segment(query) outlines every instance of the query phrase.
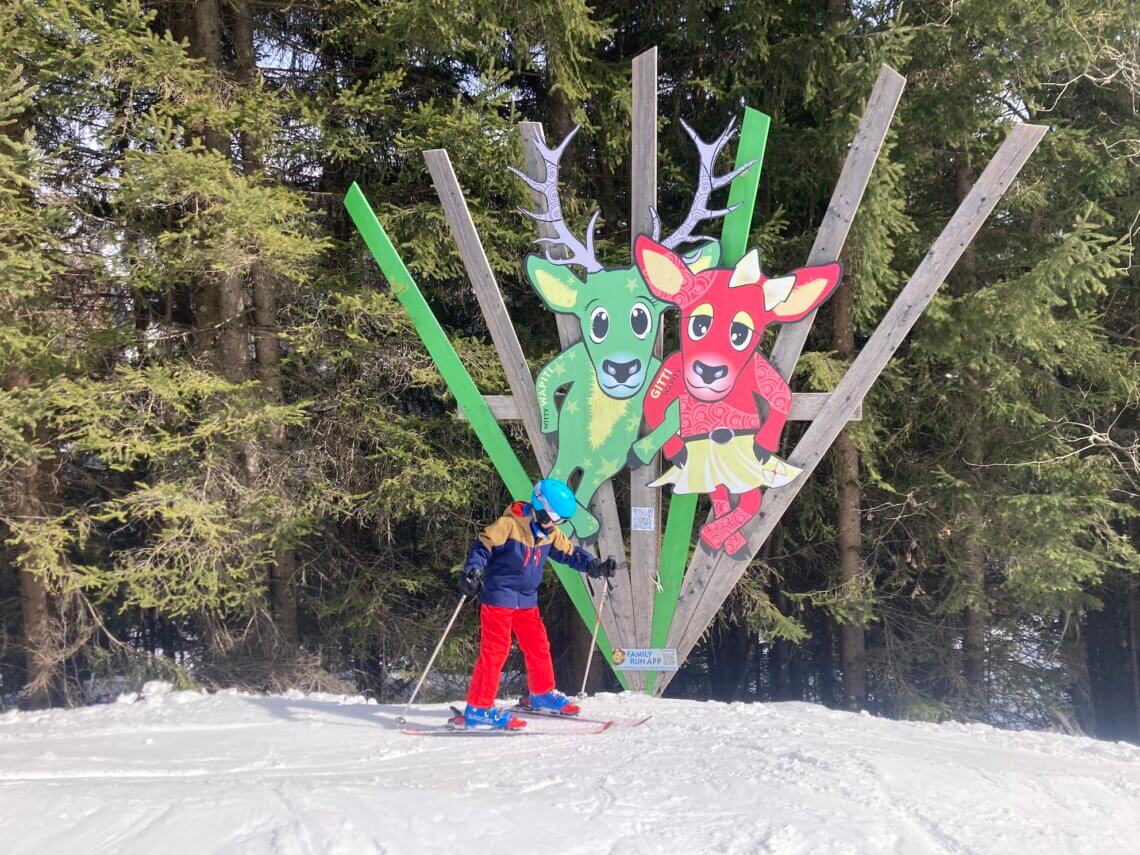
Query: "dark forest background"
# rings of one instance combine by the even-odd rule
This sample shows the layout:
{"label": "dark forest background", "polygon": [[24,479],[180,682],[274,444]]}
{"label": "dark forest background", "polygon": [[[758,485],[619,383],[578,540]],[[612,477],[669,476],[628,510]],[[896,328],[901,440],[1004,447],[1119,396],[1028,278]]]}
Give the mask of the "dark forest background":
{"label": "dark forest background", "polygon": [[[1133,252],[1140,213],[1140,10],[1135,0],[1032,0],[637,2],[566,0],[133,0],[9,0],[0,18],[0,706],[84,702],[101,680],[164,677],[182,685],[364,690],[384,701],[403,700],[456,602],[455,575],[471,536],[509,500],[340,205],[348,184],[359,181],[484,393],[507,389],[419,152],[448,148],[524,346],[536,369],[558,348],[554,323],[520,275],[533,224],[515,212],[527,191],[505,168],[522,160],[515,123],[538,119],[553,140],[582,123],[564,175],[576,225],[600,206],[605,257],[628,264],[629,60],[652,45],[660,47],[660,198],[665,212],[685,210],[696,161],[679,118],[709,138],[748,103],[773,117],[753,237],[770,272],[803,264],[881,62],[907,75],[908,87],[844,254],[845,285],[819,316],[794,386],[829,390],[1016,120],[1048,124],[1050,132],[849,426],[669,689],[669,695],[726,700],[805,700],[901,717],[1057,728],[1113,739],[1140,739],[1140,589],[1137,414],[1140,271]],[[589,636],[552,580],[543,593],[564,689],[578,684]],[[468,610],[439,668],[462,676],[472,658],[477,630]]]}

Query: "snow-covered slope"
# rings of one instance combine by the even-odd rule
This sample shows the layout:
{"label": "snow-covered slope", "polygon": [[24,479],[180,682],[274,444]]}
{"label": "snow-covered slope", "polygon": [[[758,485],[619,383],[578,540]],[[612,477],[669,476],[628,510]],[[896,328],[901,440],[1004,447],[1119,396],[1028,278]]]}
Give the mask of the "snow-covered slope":
{"label": "snow-covered slope", "polygon": [[[253,697],[235,694],[160,693],[86,709],[0,715],[0,852],[177,855],[184,853],[563,853],[1029,853],[1135,853],[1140,842],[1140,748],[1048,734],[1001,732],[985,726],[904,724],[802,704],[726,705],[607,695],[588,701],[588,713],[625,718],[653,713],[646,726],[585,736],[573,722],[532,720],[537,738],[445,739],[403,736],[395,727],[397,708],[326,696]],[[439,706],[411,718],[433,724],[444,716]]]}

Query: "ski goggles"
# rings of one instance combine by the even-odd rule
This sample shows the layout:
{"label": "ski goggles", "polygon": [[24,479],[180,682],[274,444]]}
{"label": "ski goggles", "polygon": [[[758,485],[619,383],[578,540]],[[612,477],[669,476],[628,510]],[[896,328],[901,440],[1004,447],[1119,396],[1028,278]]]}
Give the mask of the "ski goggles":
{"label": "ski goggles", "polygon": [[538,493],[538,502],[533,507],[535,517],[539,524],[543,526],[556,525],[563,522],[564,518],[557,514],[554,510],[547,506],[545,497]]}
{"label": "ski goggles", "polygon": [[556,525],[562,522],[562,518],[558,517],[554,514],[541,507],[535,507],[534,511],[536,520],[541,526],[546,527],[552,525]]}

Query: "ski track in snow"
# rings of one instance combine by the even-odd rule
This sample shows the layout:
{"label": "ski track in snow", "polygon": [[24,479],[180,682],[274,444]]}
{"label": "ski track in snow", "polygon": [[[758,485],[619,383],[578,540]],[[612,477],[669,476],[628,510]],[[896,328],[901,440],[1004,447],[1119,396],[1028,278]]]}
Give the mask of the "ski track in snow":
{"label": "ski track in snow", "polygon": [[[79,709],[0,715],[0,852],[13,855],[237,853],[253,855],[349,855],[535,851],[621,855],[700,853],[803,855],[826,853],[1132,853],[1140,836],[1140,747],[1042,733],[1001,731],[983,725],[898,723],[801,703],[730,704],[653,699],[634,694],[602,695],[587,702],[588,715],[626,719],[653,714],[648,724],[585,736],[587,725],[531,719],[530,727],[545,735],[518,739],[434,739],[402,735],[394,720],[402,708],[332,696],[165,693],[157,688],[141,699]],[[446,717],[446,705],[419,708],[409,723],[432,725]]]}

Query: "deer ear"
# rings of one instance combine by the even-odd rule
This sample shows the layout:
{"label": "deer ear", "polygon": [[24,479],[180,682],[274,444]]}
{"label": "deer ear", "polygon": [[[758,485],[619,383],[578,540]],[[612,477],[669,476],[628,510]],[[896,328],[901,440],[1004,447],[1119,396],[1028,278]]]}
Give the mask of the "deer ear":
{"label": "deer ear", "polygon": [[759,283],[762,275],[758,248],[753,248],[746,253],[735,266],[729,285],[730,288],[745,285],[753,285]]}
{"label": "deer ear", "polygon": [[532,254],[527,257],[526,268],[527,275],[532,285],[540,297],[551,310],[557,313],[568,314],[572,313],[576,307],[583,282],[572,272],[568,266],[555,264],[545,258]]}
{"label": "deer ear", "polygon": [[634,253],[636,264],[651,292],[660,299],[675,302],[682,291],[694,281],[693,275],[680,257],[664,246],[644,235],[639,235],[635,242]]}
{"label": "deer ear", "polygon": [[780,281],[794,276],[794,282],[785,299],[770,308],[774,320],[778,322],[790,322],[799,320],[826,300],[838,285],[842,274],[842,269],[838,261],[830,264],[797,269],[787,277],[780,277]]}
{"label": "deer ear", "polygon": [[691,272],[695,274],[716,266],[721,256],[721,247],[719,241],[712,240],[687,253],[683,257],[684,262]]}

